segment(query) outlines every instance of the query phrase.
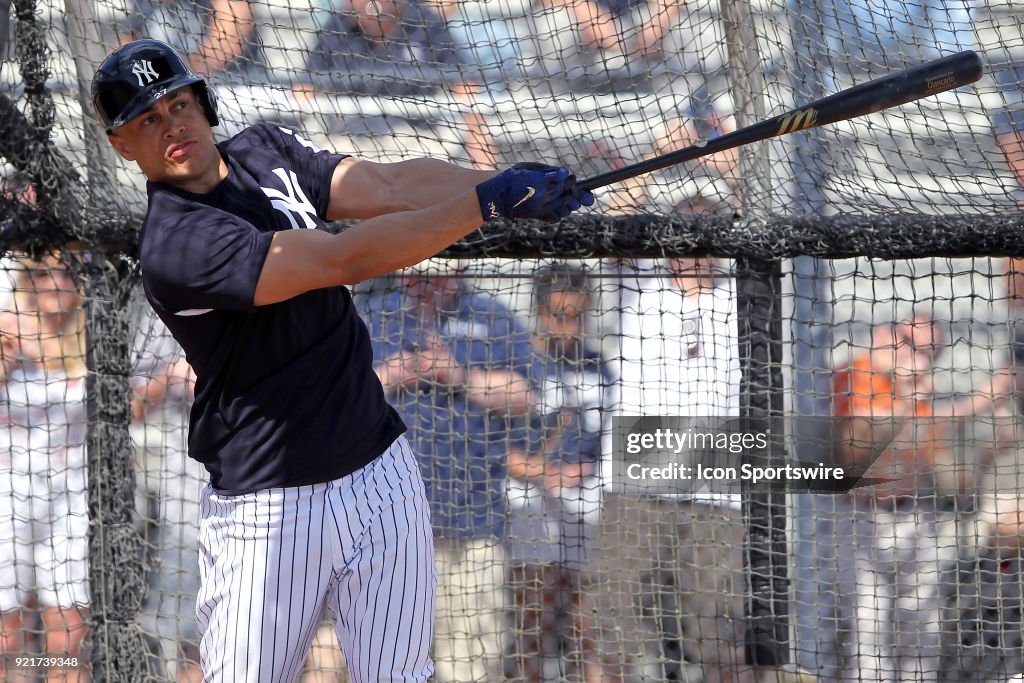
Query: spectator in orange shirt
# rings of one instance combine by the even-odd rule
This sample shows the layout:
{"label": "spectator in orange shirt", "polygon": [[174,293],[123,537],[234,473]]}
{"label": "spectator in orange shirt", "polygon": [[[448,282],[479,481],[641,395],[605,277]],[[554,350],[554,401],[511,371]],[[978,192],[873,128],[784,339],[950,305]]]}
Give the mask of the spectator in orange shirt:
{"label": "spectator in orange shirt", "polygon": [[934,426],[930,374],[941,337],[933,322],[919,317],[893,326],[883,325],[874,330],[871,349],[853,357],[847,368],[837,371],[833,378],[834,416],[840,418],[837,427],[842,438],[837,454],[837,463],[873,479],[891,479],[889,483],[871,488],[870,495],[880,498],[893,498],[894,502],[918,492],[918,475],[926,475],[937,458],[935,434],[931,433]]}
{"label": "spectator in orange shirt", "polygon": [[835,515],[834,531],[837,542],[833,585],[822,590],[834,594],[837,615],[818,647],[837,653],[844,681],[940,681],[939,567],[956,556],[955,529],[960,498],[956,495],[964,486],[947,427],[954,424],[953,417],[975,415],[990,409],[1005,377],[997,374],[986,390],[954,402],[941,403],[934,400],[931,374],[943,340],[935,322],[918,315],[902,323],[880,325],[873,331],[871,349],[855,356],[833,375],[836,463],[883,483],[848,493],[851,514]]}

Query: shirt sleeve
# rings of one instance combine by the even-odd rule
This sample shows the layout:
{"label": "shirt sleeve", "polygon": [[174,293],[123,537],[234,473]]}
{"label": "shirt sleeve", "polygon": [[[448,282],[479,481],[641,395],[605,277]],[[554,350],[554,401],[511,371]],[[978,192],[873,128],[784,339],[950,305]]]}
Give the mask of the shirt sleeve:
{"label": "shirt sleeve", "polygon": [[281,151],[290,162],[302,189],[306,193],[321,219],[325,219],[330,201],[330,186],[334,171],[338,163],[349,155],[320,150],[316,145],[301,135],[287,128],[274,126],[267,124],[267,128],[281,147]]}
{"label": "shirt sleeve", "polygon": [[275,232],[262,232],[243,220],[228,214],[213,216],[205,220],[197,219],[195,212],[171,227],[147,231],[142,252],[143,281],[151,296],[170,311],[179,315],[214,310],[253,311],[256,286]]}

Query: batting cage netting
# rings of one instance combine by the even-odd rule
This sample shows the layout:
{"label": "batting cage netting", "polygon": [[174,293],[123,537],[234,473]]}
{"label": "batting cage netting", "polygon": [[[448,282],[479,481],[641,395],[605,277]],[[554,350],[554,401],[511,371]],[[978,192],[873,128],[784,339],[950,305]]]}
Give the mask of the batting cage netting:
{"label": "batting cage netting", "polygon": [[[484,170],[529,161],[566,165],[582,179],[733,131],[859,83],[967,49],[981,54],[985,74],[976,84],[851,120],[721,152],[596,190],[597,204],[559,223],[494,221],[426,263],[350,288],[372,339],[377,373],[420,461],[434,529],[438,583],[433,652],[437,681],[1008,681],[1024,676],[1024,598],[1020,359],[1024,358],[1024,222],[1019,211],[1024,173],[1021,18],[1024,6],[1011,0],[686,0],[65,0],[0,0],[0,273],[0,680],[199,681],[199,501],[209,476],[186,452],[195,377],[180,348],[144,300],[137,257],[138,233],[146,207],[144,176],[109,145],[88,98],[92,73],[113,48],[142,36],[169,42],[217,93],[221,141],[256,123],[284,127],[305,144],[385,162],[429,155]],[[294,672],[303,682],[348,680],[332,611],[325,609]],[[309,202],[283,170],[264,207],[303,227]],[[343,622],[385,652],[391,636]]]}

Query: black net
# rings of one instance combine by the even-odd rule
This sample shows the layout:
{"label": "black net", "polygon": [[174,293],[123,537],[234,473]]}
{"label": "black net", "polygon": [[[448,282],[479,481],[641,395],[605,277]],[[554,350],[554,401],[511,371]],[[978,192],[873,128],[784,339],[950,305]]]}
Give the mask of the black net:
{"label": "black net", "polygon": [[[1023,166],[1019,7],[1009,2],[700,2],[585,0],[200,0],[70,0],[62,5],[0,0],[0,309],[3,383],[0,464],[0,679],[198,680],[199,503],[208,475],[186,452],[195,378],[181,350],[145,302],[135,256],[145,201],[144,176],[110,147],[87,99],[91,73],[112,48],[136,37],[160,38],[175,46],[218,95],[222,140],[259,121],[294,129],[317,146],[385,162],[429,155],[486,170],[525,160],[564,164],[585,178],[735,130],[836,91],[946,54],[978,49],[985,71],[979,83],[865,117],[702,158],[598,190],[596,206],[556,225],[527,221],[490,223],[422,266],[352,288],[371,335],[378,374],[409,429],[431,505],[440,584],[434,650],[438,680],[618,680],[929,681],[1004,680],[1023,673],[1017,372],[1024,223],[1019,212]],[[335,615],[325,610],[300,674],[305,682],[344,679]],[[642,445],[659,434],[723,433],[722,419],[753,439],[740,453]],[[846,467],[846,481],[765,483],[742,477],[743,467]],[[697,484],[678,468],[712,468]],[[676,479],[654,481],[653,470],[675,466]],[[482,379],[503,381],[488,393],[472,389]],[[648,473],[630,480],[628,462]]]}

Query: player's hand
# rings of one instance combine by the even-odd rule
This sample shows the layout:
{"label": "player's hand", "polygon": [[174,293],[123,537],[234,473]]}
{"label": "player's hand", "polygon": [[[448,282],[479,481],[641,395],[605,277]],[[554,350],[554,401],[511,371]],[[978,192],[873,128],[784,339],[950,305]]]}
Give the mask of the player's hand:
{"label": "player's hand", "polygon": [[558,221],[584,205],[593,205],[594,195],[577,187],[575,177],[567,169],[535,163],[522,163],[509,168],[493,178],[480,184],[476,188],[482,216],[487,220],[507,218],[537,219],[547,221]]}
{"label": "player's hand", "polygon": [[[592,206],[596,200],[590,190],[583,190],[577,185],[575,174],[569,174],[563,193],[554,197],[548,204],[548,208],[546,212],[538,216],[539,219],[552,222],[563,219],[582,206]],[[541,171],[554,168],[558,168],[534,162],[520,162],[511,168]]]}
{"label": "player's hand", "polygon": [[575,175],[570,174],[566,184],[564,192],[553,199],[549,202],[546,214],[539,216],[540,219],[552,222],[563,219],[583,206],[592,206],[596,200],[590,190],[584,190],[578,186]]}

